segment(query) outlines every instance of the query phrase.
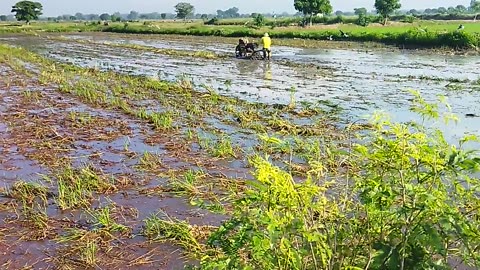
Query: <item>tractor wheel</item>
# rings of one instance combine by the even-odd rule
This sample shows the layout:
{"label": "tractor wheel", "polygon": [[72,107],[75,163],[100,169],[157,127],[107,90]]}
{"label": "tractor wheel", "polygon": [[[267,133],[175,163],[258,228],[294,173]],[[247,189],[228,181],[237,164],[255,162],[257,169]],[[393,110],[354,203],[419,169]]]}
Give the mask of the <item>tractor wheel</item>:
{"label": "tractor wheel", "polygon": [[263,60],[263,51],[256,51],[253,53],[252,54],[250,58],[252,60]]}

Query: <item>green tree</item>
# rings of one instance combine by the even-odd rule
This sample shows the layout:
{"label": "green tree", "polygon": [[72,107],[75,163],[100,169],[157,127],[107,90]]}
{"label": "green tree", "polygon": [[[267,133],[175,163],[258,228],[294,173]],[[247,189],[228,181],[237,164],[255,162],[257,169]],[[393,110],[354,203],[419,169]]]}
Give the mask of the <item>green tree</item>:
{"label": "green tree", "polygon": [[411,11],[410,9],[408,13],[412,15],[415,15],[420,14],[418,13],[420,12],[415,9],[411,9]]}
{"label": "green tree", "polygon": [[367,14],[367,9],[363,7],[359,8],[355,8],[354,10],[354,14],[356,15]]}
{"label": "green tree", "polygon": [[469,8],[471,11],[474,11],[475,6],[476,6],[477,4],[478,6],[480,1],[476,0],[471,0]]}
{"label": "green tree", "polygon": [[5,15],[0,15],[0,21],[7,21],[7,16]]}
{"label": "green tree", "polygon": [[177,15],[177,18],[181,19],[185,19],[189,16],[193,15],[194,11],[194,6],[189,3],[183,2],[176,4],[175,7],[175,11]]}
{"label": "green tree", "polygon": [[240,10],[236,7],[231,7],[233,8],[230,8],[224,11],[224,16],[227,18],[236,18],[240,16],[239,11]]}
{"label": "green tree", "polygon": [[438,13],[441,14],[446,14],[448,11],[448,9],[444,7],[439,7],[437,10]]}
{"label": "green tree", "polygon": [[16,14],[15,15],[16,19],[19,21],[25,21],[28,25],[31,20],[36,20],[41,14],[42,16],[42,11],[43,7],[41,3],[29,1],[20,1],[13,6],[11,12]]}
{"label": "green tree", "polygon": [[208,20],[208,15],[206,14],[202,14],[201,17],[201,19],[205,21]]}
{"label": "green tree", "polygon": [[119,22],[121,21],[121,17],[117,16],[119,15],[114,14],[110,16],[112,17],[110,18],[112,22]]}
{"label": "green tree", "polygon": [[161,13],[161,19],[164,20],[166,19],[167,14],[165,13]]}
{"label": "green tree", "polygon": [[302,12],[305,17],[309,15],[310,25],[312,25],[313,20],[313,16],[320,14],[326,15],[332,13],[333,9],[330,0],[294,0],[294,6],[297,11]]}
{"label": "green tree", "polygon": [[100,15],[100,19],[104,21],[106,21],[110,19],[111,17],[108,13],[104,13]]}
{"label": "green tree", "polygon": [[399,0],[375,0],[375,7],[377,11],[377,13],[381,15],[384,19],[384,26],[387,22],[389,14],[390,15],[395,11],[399,9],[400,9],[401,5]]}
{"label": "green tree", "polygon": [[361,13],[358,16],[358,18],[356,22],[356,24],[364,27],[368,26],[369,22],[370,24],[369,18],[365,15],[367,14]]}
{"label": "green tree", "polygon": [[136,11],[131,11],[128,15],[128,17],[127,15],[128,20],[132,20],[133,21],[138,19],[139,15],[140,14]]}
{"label": "green tree", "polygon": [[457,12],[461,13],[465,13],[467,12],[467,8],[465,6],[461,5],[458,5],[454,8],[458,11]]}
{"label": "green tree", "polygon": [[79,12],[74,15],[75,16],[77,20],[85,20],[85,16],[81,13],[79,13]]}
{"label": "green tree", "polygon": [[480,11],[480,1],[472,0],[470,5],[470,9],[474,14],[475,12],[475,16],[474,21],[476,21],[478,14]]}
{"label": "green tree", "polygon": [[265,17],[261,14],[257,14],[255,18],[254,19],[254,23],[257,27],[261,27],[261,26],[265,25]]}

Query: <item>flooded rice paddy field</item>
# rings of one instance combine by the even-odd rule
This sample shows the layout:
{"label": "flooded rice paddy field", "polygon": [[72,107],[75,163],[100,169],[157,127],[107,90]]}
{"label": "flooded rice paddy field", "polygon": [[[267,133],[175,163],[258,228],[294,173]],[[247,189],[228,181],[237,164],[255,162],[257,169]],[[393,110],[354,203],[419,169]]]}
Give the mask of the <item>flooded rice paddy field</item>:
{"label": "flooded rice paddy field", "polygon": [[[55,59],[79,65],[158,77],[169,80],[174,80],[180,76],[188,76],[197,85],[205,84],[218,89],[220,93],[253,101],[287,104],[291,97],[291,90],[295,91],[295,97],[298,102],[325,103],[332,105],[339,105],[343,110],[343,117],[348,122],[356,121],[365,117],[378,110],[391,114],[393,119],[400,121],[407,121],[416,117],[410,111],[411,97],[406,90],[417,89],[428,102],[437,102],[437,95],[445,95],[453,110],[461,119],[458,125],[443,128],[454,141],[467,132],[480,134],[480,110],[477,105],[480,99],[480,56],[447,55],[394,49],[373,50],[357,48],[348,50],[336,49],[308,49],[285,47],[275,47],[274,62],[236,60],[231,58],[211,59],[183,58],[158,54],[152,52],[135,50],[130,48],[114,47],[108,44],[118,44],[139,45],[162,49],[172,49],[190,51],[204,51],[232,55],[234,44],[226,44],[211,42],[204,38],[197,41],[192,37],[183,39],[179,38],[158,37],[103,34],[63,35],[64,40],[51,40],[34,37],[11,38],[3,41],[24,46]],[[72,40],[91,41],[87,43],[71,42]]]}
{"label": "flooded rice paddy field", "polygon": [[135,77],[56,63],[24,50],[0,47],[0,205],[0,264],[2,269],[18,269],[24,267],[38,269],[182,269],[186,262],[199,260],[206,235],[228,217],[230,202],[238,197],[245,188],[245,181],[252,179],[248,158],[256,154],[271,154],[278,165],[287,166],[301,178],[309,168],[305,158],[296,157],[286,165],[284,161],[292,158],[290,153],[275,150],[268,136],[259,139],[259,135],[277,133],[289,141],[289,148],[295,142],[298,153],[308,154],[307,143],[311,140],[342,140],[343,135],[336,133],[334,126],[320,107],[297,109],[293,106],[270,106],[223,96],[208,87],[199,93],[186,78],[170,84],[146,77]]}
{"label": "flooded rice paddy field", "polygon": [[[231,45],[161,37],[86,34],[62,36],[18,36],[0,37],[0,42],[25,47],[53,60],[87,68],[77,70],[71,66],[62,66],[30,55],[24,51],[1,52],[0,57],[0,269],[31,267],[37,269],[182,269],[186,261],[195,261],[203,244],[189,239],[182,241],[165,241],[162,235],[172,233],[169,221],[178,219],[190,223],[186,228],[192,238],[203,240],[213,226],[218,226],[228,215],[230,202],[243,191],[245,181],[252,178],[248,158],[256,154],[270,154],[275,162],[299,177],[305,176],[310,162],[326,158],[311,143],[346,142],[351,135],[348,130],[338,130],[337,120],[349,124],[377,110],[387,111],[395,120],[407,121],[415,117],[409,110],[411,96],[404,91],[411,88],[420,91],[427,101],[435,101],[438,94],[448,96],[453,112],[459,114],[460,122],[457,126],[440,126],[452,140],[466,133],[480,134],[479,73],[480,57],[454,56],[402,52],[320,49],[276,48],[273,62],[237,60],[230,58],[205,59],[198,57],[180,57],[120,46],[127,44],[188,51],[203,50],[225,55],[231,53]],[[98,70],[148,76],[143,79]],[[280,144],[266,133],[280,137],[285,141]],[[170,80],[171,84],[162,83],[157,79]]]}
{"label": "flooded rice paddy field", "polygon": [[[211,165],[203,163],[195,153],[189,153],[187,157],[180,157],[182,151],[176,147],[175,137],[160,137],[148,127],[121,114],[89,106],[75,99],[58,93],[56,88],[43,85],[13,71],[5,65],[1,65],[0,98],[2,102],[0,119],[2,131],[0,138],[0,179],[2,195],[0,195],[0,263],[2,269],[83,269],[87,268],[148,269],[182,269],[184,261],[178,248],[170,245],[150,243],[142,237],[133,237],[142,230],[143,220],[153,213],[165,212],[172,218],[188,219],[190,223],[216,225],[222,219],[212,214],[205,220],[205,211],[192,206],[184,199],[158,192],[153,188],[168,182],[169,177],[158,175],[169,171],[173,173],[202,166],[204,170]],[[76,209],[72,204],[59,211],[59,201],[67,198],[55,197],[50,194],[58,189],[48,178],[58,178],[61,173],[67,182],[76,181],[76,176],[97,178],[107,186],[99,197],[91,198],[87,191],[77,198],[66,200],[82,200],[93,204],[91,212]],[[109,209],[111,218],[127,227],[118,234],[101,229],[110,225],[99,222],[98,209]],[[95,258],[88,259],[88,244],[93,248]],[[224,176],[235,169],[221,168]],[[45,193],[35,189],[38,185],[46,188]],[[45,195],[45,200],[39,198],[41,194]]]}

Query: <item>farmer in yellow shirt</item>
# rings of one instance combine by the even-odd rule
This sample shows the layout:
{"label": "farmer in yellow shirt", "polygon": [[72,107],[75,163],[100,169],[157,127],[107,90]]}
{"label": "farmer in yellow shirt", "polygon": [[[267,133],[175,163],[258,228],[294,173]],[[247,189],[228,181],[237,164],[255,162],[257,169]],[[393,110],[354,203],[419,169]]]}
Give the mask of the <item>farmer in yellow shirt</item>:
{"label": "farmer in yellow shirt", "polygon": [[263,53],[264,59],[269,60],[270,60],[271,54],[271,42],[272,44],[271,38],[270,38],[268,33],[265,33],[263,37],[262,37]]}

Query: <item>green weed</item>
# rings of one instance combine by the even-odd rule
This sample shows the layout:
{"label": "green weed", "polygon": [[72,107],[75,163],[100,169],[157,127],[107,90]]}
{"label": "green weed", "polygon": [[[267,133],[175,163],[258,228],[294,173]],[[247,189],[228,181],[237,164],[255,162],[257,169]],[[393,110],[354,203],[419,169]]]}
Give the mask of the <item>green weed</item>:
{"label": "green weed", "polygon": [[198,254],[203,248],[196,238],[196,236],[194,233],[194,228],[186,222],[172,219],[167,216],[165,218],[161,218],[157,215],[153,215],[145,220],[145,224],[142,232],[145,237],[152,241],[157,241],[161,242],[166,241],[173,241],[185,249],[189,254],[194,255]]}
{"label": "green weed", "polygon": [[58,186],[58,195],[56,199],[57,205],[63,210],[88,206],[94,198],[93,194],[94,192],[103,193],[107,193],[116,190],[116,187],[107,179],[105,177],[98,174],[94,170],[87,166],[79,169],[74,169],[70,167],[65,168],[63,171],[55,175]]}
{"label": "green weed", "polygon": [[82,112],[70,111],[68,117],[69,115],[69,119],[75,124],[81,126],[83,126],[91,124],[94,120],[92,116],[88,113]]}
{"label": "green weed", "polygon": [[201,178],[205,176],[202,171],[198,171],[188,170],[181,179],[173,178],[170,179],[170,185],[172,192],[181,195],[186,195],[191,198],[199,197],[203,194],[200,188],[201,183],[199,183]]}
{"label": "green weed", "polygon": [[216,157],[223,158],[236,157],[235,151],[232,145],[231,139],[229,137],[225,136],[221,136],[217,141],[213,147],[211,151],[213,156]]}
{"label": "green weed", "polygon": [[89,266],[96,266],[98,261],[97,256],[98,248],[99,250],[97,243],[94,241],[87,241],[87,242],[84,248],[82,249],[81,254],[81,259]]}
{"label": "green weed", "polygon": [[94,231],[101,232],[113,233],[117,232],[124,233],[130,230],[127,226],[117,223],[115,219],[112,215],[112,211],[114,211],[114,206],[108,206],[101,208],[94,211],[87,211],[94,219],[94,227],[95,227]]}
{"label": "green weed", "polygon": [[[255,181],[250,181],[244,196],[234,203],[235,209],[230,219],[211,235],[208,245],[221,253],[204,256],[201,263],[203,269],[415,269],[452,268],[450,259],[454,257],[475,268],[480,267],[480,257],[476,251],[480,248],[479,199],[480,181],[472,175],[480,170],[480,159],[475,151],[464,150],[463,145],[470,141],[480,141],[474,136],[468,136],[461,140],[458,146],[448,144],[438,130],[431,132],[419,124],[393,123],[381,115],[375,115],[372,121],[372,131],[363,133],[350,151],[322,150],[317,147],[308,151],[317,156],[311,163],[313,173],[302,180],[294,180],[292,175],[271,164],[267,159],[251,156],[250,161],[255,168]],[[411,108],[426,118],[438,119],[445,116],[448,121],[453,118],[448,112],[442,115],[437,110],[439,106],[426,103],[417,93],[413,91],[415,102]],[[331,166],[326,160],[338,160],[349,166],[339,170],[338,165]],[[264,137],[276,145],[281,145],[282,141]],[[339,183],[331,182],[339,178]]]}
{"label": "green weed", "polygon": [[25,99],[35,102],[38,102],[40,100],[41,96],[40,92],[36,91],[28,90],[29,89],[25,90],[22,93]]}
{"label": "green weed", "polygon": [[153,154],[149,152],[145,152],[142,156],[139,161],[139,168],[149,171],[156,170],[162,167],[163,165],[161,158],[156,154]]}
{"label": "green weed", "polygon": [[147,112],[146,109],[142,108],[136,114],[139,118],[147,120],[157,128],[157,129],[168,130],[173,128],[173,123],[174,119],[173,118],[175,114],[174,113],[169,111],[165,112]]}

